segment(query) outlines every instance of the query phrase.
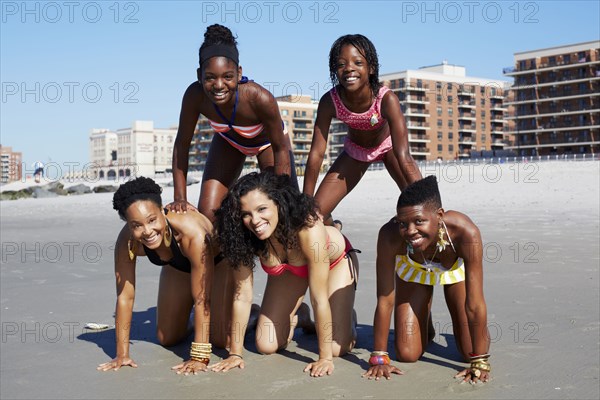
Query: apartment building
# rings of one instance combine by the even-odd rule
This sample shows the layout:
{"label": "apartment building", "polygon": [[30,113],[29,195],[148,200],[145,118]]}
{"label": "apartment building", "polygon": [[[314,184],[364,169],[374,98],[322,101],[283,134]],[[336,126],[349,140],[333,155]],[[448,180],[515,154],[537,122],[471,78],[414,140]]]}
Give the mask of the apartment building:
{"label": "apartment building", "polygon": [[0,183],[6,183],[21,180],[22,176],[22,152],[13,152],[12,147],[0,145]]}
{"label": "apartment building", "polygon": [[106,129],[92,129],[90,136],[90,167],[87,172],[91,178],[104,179],[114,179],[132,176],[142,176],[153,177],[157,174],[171,171],[173,146],[177,132],[177,128],[155,128],[153,121],[134,121],[131,127],[120,129],[113,131]]}
{"label": "apartment building", "polygon": [[380,75],[380,79],[398,96],[406,121],[408,131],[410,151],[415,160],[453,159],[475,157],[483,155],[502,154],[507,145],[504,130],[506,108],[503,103],[509,82],[498,80],[466,76],[466,67],[444,63],[442,64],[394,73]]}
{"label": "apartment building", "polygon": [[600,143],[600,46],[600,41],[587,42],[515,53],[513,67],[505,68],[503,72],[507,76],[514,78],[513,97],[507,105],[514,109],[508,119],[512,121],[509,133],[514,137],[513,143],[509,148],[523,156],[586,154],[598,154]]}

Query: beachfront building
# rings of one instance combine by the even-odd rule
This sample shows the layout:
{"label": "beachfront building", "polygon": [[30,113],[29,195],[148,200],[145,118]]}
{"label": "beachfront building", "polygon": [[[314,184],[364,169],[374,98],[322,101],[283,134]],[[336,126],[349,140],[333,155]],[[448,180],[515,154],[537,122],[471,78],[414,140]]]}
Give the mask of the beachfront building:
{"label": "beachfront building", "polygon": [[514,143],[510,148],[520,155],[527,156],[586,154],[598,154],[600,143],[600,41],[593,41],[575,44],[522,52],[514,53],[514,67],[504,68],[504,75],[514,78],[514,97],[508,104],[514,110],[508,118],[513,121],[509,134],[514,136]]}
{"label": "beachfront building", "polygon": [[508,143],[505,137],[506,109],[504,100],[508,87],[507,81],[466,76],[466,67],[448,64],[445,60],[442,64],[399,72],[380,75],[380,80],[398,96],[406,121],[410,151],[415,160],[457,159],[505,154]]}
{"label": "beachfront building", "polygon": [[153,121],[134,121],[131,127],[120,129],[113,131],[106,129],[93,129],[90,134],[90,164],[86,172],[92,178],[114,180],[131,176],[140,176],[155,177],[155,175],[171,171],[173,146],[177,132],[177,128],[155,128]]}
{"label": "beachfront building", "polygon": [[1,162],[0,167],[0,183],[6,183],[21,180],[22,176],[22,152],[13,152],[12,147],[0,145],[0,158]]}
{"label": "beachfront building", "polygon": [[[279,108],[284,127],[290,136],[298,174],[302,174],[305,168],[312,139],[312,135],[316,116],[317,104],[309,95],[289,95],[276,98]],[[190,170],[197,170],[202,171],[204,168],[208,152],[214,133],[206,117],[201,115],[198,121],[190,149],[189,166]],[[258,169],[258,163],[256,157],[247,157],[244,166],[245,169]],[[325,164],[329,162],[330,152],[327,152]]]}

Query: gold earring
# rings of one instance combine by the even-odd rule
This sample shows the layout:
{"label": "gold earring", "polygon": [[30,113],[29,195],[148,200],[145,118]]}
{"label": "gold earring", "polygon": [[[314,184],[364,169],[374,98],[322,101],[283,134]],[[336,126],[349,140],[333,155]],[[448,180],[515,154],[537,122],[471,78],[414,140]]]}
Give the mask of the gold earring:
{"label": "gold earring", "polygon": [[172,233],[170,227],[167,222],[167,226],[164,233],[163,237],[165,246],[168,247],[172,246],[171,245],[172,239]]}
{"label": "gold earring", "polygon": [[135,240],[131,239],[129,239],[128,242],[128,252],[130,260],[133,261],[136,259],[137,253],[136,255],[137,247],[137,243]]}
{"label": "gold earring", "polygon": [[444,239],[445,230],[443,226],[440,225],[438,231],[438,240],[436,244],[438,252],[439,251],[440,252],[444,251],[449,242]]}

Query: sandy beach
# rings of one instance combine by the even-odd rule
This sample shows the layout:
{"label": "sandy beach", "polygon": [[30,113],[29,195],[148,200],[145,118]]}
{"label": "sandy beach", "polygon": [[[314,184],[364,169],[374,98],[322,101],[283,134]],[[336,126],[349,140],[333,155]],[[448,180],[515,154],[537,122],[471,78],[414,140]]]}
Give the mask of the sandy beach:
{"label": "sandy beach", "polygon": [[[485,385],[457,384],[452,375],[464,367],[455,348],[450,319],[440,288],[435,289],[432,313],[437,335],[420,362],[409,364],[393,362],[407,373],[387,381],[369,381],[362,378],[372,346],[372,322],[375,305],[375,244],[379,227],[393,216],[399,191],[386,171],[369,171],[357,187],[334,212],[334,217],[343,220],[345,234],[359,250],[360,276],[355,307],[358,315],[358,343],[353,353],[335,360],[335,374],[315,380],[301,370],[318,353],[316,336],[304,335],[299,329],[286,352],[266,357],[256,353],[253,334],[247,336],[245,350],[246,368],[224,374],[210,373],[184,377],[169,370],[187,356],[191,339],[173,348],[161,348],[155,336],[156,296],[160,269],[144,259],[139,261],[130,354],[140,367],[123,369],[117,372],[98,372],[95,366],[115,356],[114,329],[96,332],[83,329],[87,322],[114,324],[115,290],[112,253],[114,240],[122,224],[111,205],[112,193],[102,193],[0,202],[1,227],[0,316],[2,327],[0,375],[1,399],[119,399],[224,398],[243,399],[389,399],[408,398],[515,399],[596,399],[600,397],[600,162],[562,162],[478,164],[480,165],[434,164],[422,168],[422,174],[438,176],[444,208],[465,212],[480,228],[484,242],[484,276],[491,346],[492,381]],[[255,302],[260,304],[266,277],[262,270],[255,270]],[[198,201],[199,184],[188,187],[188,199]],[[162,198],[167,203],[173,199],[173,189],[166,187]],[[213,362],[227,353],[218,349],[213,352]],[[393,353],[392,334],[388,350]]]}

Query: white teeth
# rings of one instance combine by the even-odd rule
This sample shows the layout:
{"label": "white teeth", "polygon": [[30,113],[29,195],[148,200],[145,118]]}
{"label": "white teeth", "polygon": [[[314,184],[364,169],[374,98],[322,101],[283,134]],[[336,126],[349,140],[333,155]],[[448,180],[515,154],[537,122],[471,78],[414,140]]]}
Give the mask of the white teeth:
{"label": "white teeth", "polygon": [[254,229],[257,234],[260,234],[261,233],[266,229],[267,225],[268,224],[264,224],[259,226]]}
{"label": "white teeth", "polygon": [[346,82],[353,82],[359,79],[355,77],[348,77],[347,79],[346,77]]}

